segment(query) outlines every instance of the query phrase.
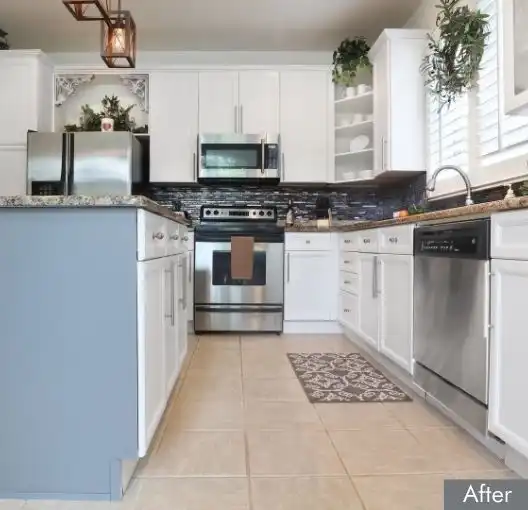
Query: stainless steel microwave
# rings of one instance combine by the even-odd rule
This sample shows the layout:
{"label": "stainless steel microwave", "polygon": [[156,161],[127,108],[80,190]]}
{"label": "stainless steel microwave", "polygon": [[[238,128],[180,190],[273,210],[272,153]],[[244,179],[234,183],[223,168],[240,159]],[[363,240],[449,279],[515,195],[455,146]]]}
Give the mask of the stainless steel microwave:
{"label": "stainless steel microwave", "polygon": [[201,134],[198,141],[198,182],[206,184],[241,184],[245,183],[276,184],[280,183],[281,169],[280,135],[258,134]]}

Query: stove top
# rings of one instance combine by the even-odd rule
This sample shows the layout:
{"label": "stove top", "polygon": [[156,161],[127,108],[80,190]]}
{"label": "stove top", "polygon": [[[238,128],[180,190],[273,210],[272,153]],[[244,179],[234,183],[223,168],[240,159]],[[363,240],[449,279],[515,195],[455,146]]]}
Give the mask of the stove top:
{"label": "stove top", "polygon": [[200,223],[240,223],[244,222],[259,223],[277,223],[278,219],[277,208],[273,206],[247,205],[203,205],[200,210]]}

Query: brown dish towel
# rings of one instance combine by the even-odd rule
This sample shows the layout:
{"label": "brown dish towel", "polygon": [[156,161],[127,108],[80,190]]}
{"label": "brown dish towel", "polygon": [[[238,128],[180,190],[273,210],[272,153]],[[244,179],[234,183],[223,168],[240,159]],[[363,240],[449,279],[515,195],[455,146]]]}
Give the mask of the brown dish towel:
{"label": "brown dish towel", "polygon": [[249,280],[253,278],[253,265],[254,237],[235,236],[231,236],[231,278],[234,279]]}

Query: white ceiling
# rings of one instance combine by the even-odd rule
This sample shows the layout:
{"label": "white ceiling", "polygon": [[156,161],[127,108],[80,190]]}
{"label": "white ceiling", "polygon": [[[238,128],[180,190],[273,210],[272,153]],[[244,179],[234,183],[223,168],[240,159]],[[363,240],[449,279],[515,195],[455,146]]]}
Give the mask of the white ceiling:
{"label": "white ceiling", "polygon": [[[396,28],[402,26],[419,4],[420,0],[123,0],[123,8],[131,10],[138,28],[138,49],[143,50],[305,50],[309,51],[332,50],[347,36],[364,35],[370,39],[375,38],[383,28]],[[12,48],[41,49],[48,52],[98,51],[99,27],[97,22],[76,22],[59,0],[0,0],[0,27],[9,33],[9,39]]]}

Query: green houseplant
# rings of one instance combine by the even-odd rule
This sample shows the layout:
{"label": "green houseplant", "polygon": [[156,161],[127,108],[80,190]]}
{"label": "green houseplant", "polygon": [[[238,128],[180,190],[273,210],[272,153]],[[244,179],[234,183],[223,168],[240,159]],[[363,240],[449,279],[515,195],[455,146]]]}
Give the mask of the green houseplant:
{"label": "green houseplant", "polygon": [[478,10],[470,9],[467,5],[459,6],[459,0],[440,0],[440,4],[436,6],[439,10],[436,21],[438,34],[436,38],[428,33],[428,45],[429,51],[422,63],[421,70],[426,79],[426,83],[431,93],[437,98],[440,110],[445,106],[450,106],[460,95],[474,87],[489,34],[488,21],[489,16]]}
{"label": "green houseplant", "polygon": [[333,54],[333,73],[332,71],[333,82],[347,87],[352,85],[356,77],[358,71],[362,68],[372,68],[368,55],[370,48],[364,37],[356,37],[352,40],[348,39],[343,40]]}

